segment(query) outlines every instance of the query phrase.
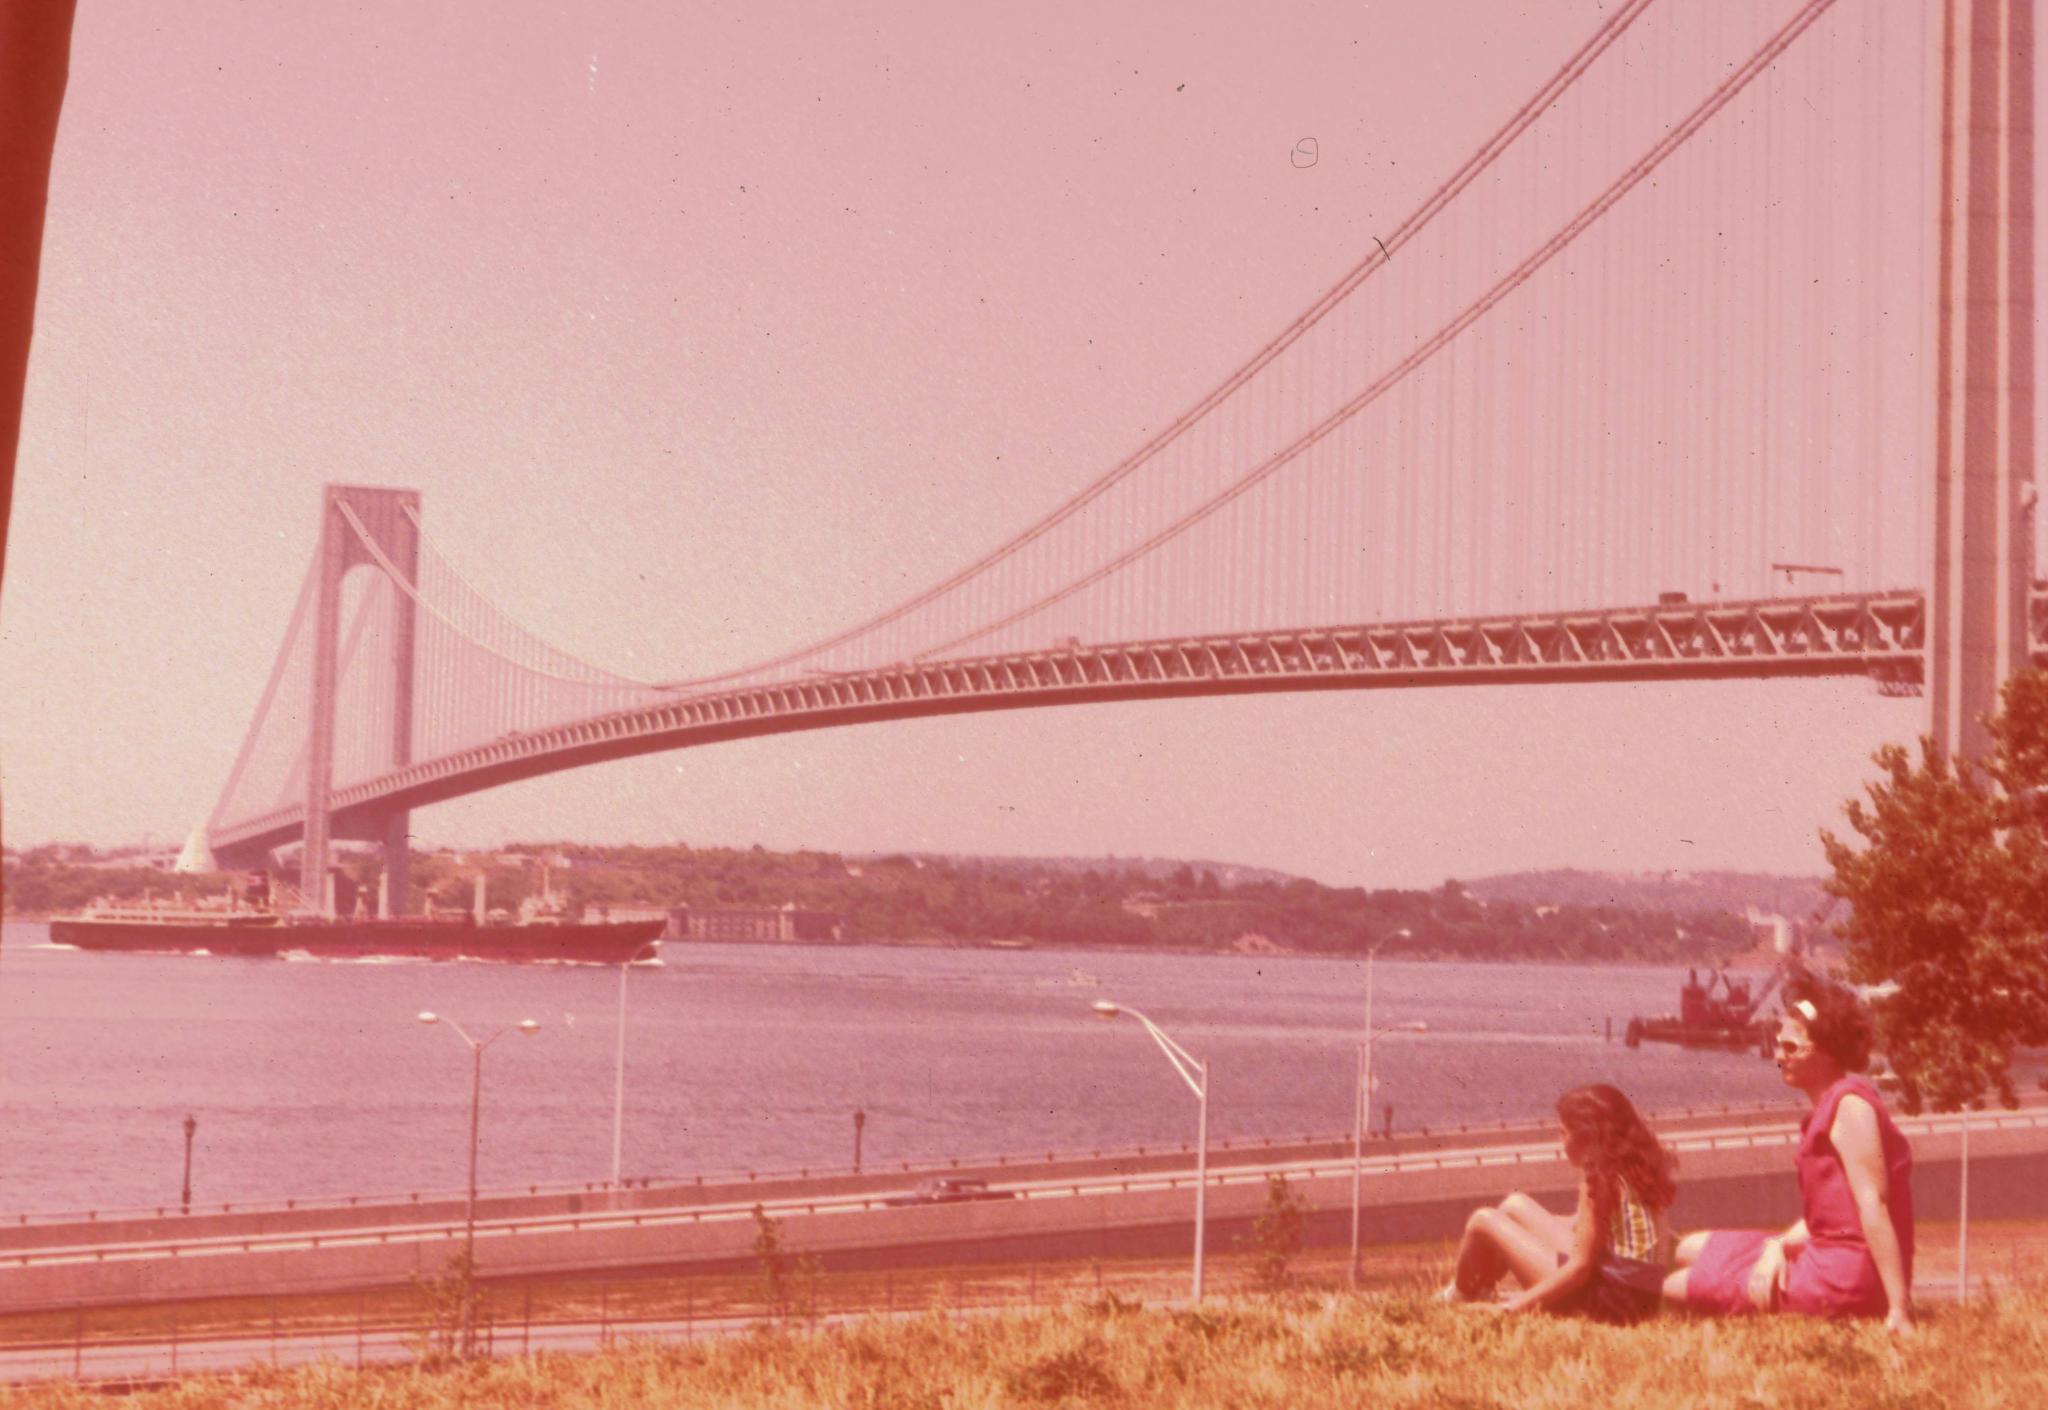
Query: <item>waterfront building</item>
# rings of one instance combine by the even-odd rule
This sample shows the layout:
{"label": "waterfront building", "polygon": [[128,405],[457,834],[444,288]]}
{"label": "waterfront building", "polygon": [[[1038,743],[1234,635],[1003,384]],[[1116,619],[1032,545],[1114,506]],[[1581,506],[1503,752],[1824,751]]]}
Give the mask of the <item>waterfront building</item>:
{"label": "waterfront building", "polygon": [[844,942],[851,934],[844,914],[802,909],[790,902],[778,907],[723,907],[679,906],[668,909],[668,929],[664,937],[673,940],[714,940],[780,943],[809,942]]}

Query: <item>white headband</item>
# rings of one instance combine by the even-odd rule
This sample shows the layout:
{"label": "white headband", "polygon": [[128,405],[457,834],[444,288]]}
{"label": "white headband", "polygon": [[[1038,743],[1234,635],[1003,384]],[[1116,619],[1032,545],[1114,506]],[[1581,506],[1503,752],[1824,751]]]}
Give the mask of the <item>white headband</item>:
{"label": "white headband", "polygon": [[1817,1021],[1818,1016],[1817,1009],[1811,1001],[1804,999],[1793,1002],[1792,1009],[1802,1016],[1810,1024]]}

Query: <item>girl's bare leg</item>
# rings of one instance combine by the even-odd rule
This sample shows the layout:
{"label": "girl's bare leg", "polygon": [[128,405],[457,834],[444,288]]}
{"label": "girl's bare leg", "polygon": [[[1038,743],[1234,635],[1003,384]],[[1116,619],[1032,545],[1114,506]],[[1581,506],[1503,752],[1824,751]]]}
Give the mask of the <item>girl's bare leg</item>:
{"label": "girl's bare leg", "polygon": [[1686,1306],[1691,1267],[1697,1260],[1714,1231],[1700,1230],[1686,1235],[1677,1241],[1673,1253],[1672,1271],[1664,1281],[1662,1294],[1666,1304]]}
{"label": "girl's bare leg", "polygon": [[1512,1274],[1523,1287],[1531,1286],[1557,1268],[1557,1254],[1546,1242],[1497,1208],[1489,1207],[1476,1211],[1469,1219],[1458,1252],[1453,1283],[1459,1294],[1468,1299],[1487,1296],[1503,1275]]}
{"label": "girl's bare leg", "polygon": [[1508,1195],[1499,1206],[1501,1213],[1527,1230],[1555,1255],[1568,1254],[1572,1246],[1573,1226],[1571,1219],[1556,1214],[1531,1197],[1519,1191]]}
{"label": "girl's bare leg", "polygon": [[1686,1235],[1679,1240],[1675,1247],[1673,1255],[1673,1268],[1687,1269],[1698,1257],[1713,1231],[1701,1230]]}

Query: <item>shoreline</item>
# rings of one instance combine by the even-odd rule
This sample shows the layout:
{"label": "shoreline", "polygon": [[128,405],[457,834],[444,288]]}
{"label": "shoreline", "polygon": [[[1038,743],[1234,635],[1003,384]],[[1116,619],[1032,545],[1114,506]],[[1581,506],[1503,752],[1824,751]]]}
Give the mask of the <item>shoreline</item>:
{"label": "shoreline", "polygon": [[[1055,955],[1146,955],[1190,958],[1363,960],[1366,951],[1313,951],[1275,945],[1253,949],[1115,945],[1063,946],[1029,940],[993,940],[934,938],[887,939],[864,937],[848,940],[660,939],[664,949],[747,946],[790,950],[866,948],[944,950]],[[1709,968],[1697,961],[1636,956],[1604,957],[1391,951],[1376,951],[1391,962],[1436,963],[1520,964],[1551,966]],[[1760,957],[1744,953],[1721,967],[1739,973],[1768,972]],[[4,924],[45,925],[62,916],[5,915]],[[183,953],[171,951],[129,953]]]}

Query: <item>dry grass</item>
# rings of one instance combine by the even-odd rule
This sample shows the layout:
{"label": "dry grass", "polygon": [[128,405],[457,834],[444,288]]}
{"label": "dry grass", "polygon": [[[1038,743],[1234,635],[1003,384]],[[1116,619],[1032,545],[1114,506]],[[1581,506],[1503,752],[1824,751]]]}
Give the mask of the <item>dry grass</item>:
{"label": "dry grass", "polygon": [[[236,1379],[197,1378],[129,1397],[131,1410],[353,1406],[397,1410],[485,1407],[629,1410],[633,1407],[718,1407],[722,1410],[974,1410],[989,1407],[1094,1406],[1155,1410],[1315,1410],[1359,1407],[1637,1407],[1642,1410],[1769,1406],[1798,1410],[1904,1410],[1908,1407],[2034,1410],[2048,1401],[2048,1289],[2038,1288],[1931,1312],[1919,1338],[1895,1344],[1875,1325],[1829,1325],[1789,1319],[1736,1323],[1667,1320],[1630,1330],[1437,1306],[1413,1295],[1310,1294],[1287,1299],[1229,1298],[1195,1311],[1141,1311],[1114,1299],[1033,1313],[962,1319],[941,1314],[811,1333],[766,1330],[717,1342],[637,1344],[590,1356],[551,1355],[440,1369],[258,1371]],[[69,1385],[0,1393],[9,1410],[75,1410],[107,1404],[103,1394]]]}
{"label": "dry grass", "polygon": [[[678,1406],[746,1410],[968,1410],[972,1407],[1100,1406],[1171,1410],[1217,1407],[1457,1407],[1618,1405],[1652,1410],[1764,1406],[1832,1410],[1950,1406],[2033,1410],[2048,1403],[2047,1225],[1983,1225],[1973,1239],[1972,1271],[2005,1282],[1997,1295],[1924,1310],[1922,1336],[1895,1344],[1873,1325],[1665,1320],[1632,1331],[1433,1305],[1422,1292],[1443,1276],[1447,1245],[1368,1249],[1364,1296],[1342,1292],[1343,1254],[1316,1249],[1295,1264],[1302,1291],[1278,1299],[1253,1295],[1250,1259],[1212,1258],[1209,1302],[1199,1311],[1142,1310],[1137,1302],[1183,1297],[1188,1269],[1182,1259],[828,1275],[805,1313],[867,1308],[924,1314],[806,1332],[797,1322],[718,1340],[630,1343],[596,1355],[549,1354],[440,1368],[252,1370],[237,1378],[197,1377],[120,1398],[132,1410],[356,1406],[411,1410],[523,1407],[601,1410]],[[503,1327],[530,1301],[535,1319],[675,1314],[762,1316],[758,1277],[540,1284],[493,1289]],[[110,1403],[102,1390],[51,1385],[0,1392],[0,1410],[73,1410]],[[268,1304],[232,1302],[181,1308],[178,1324],[259,1327],[270,1321]],[[281,1326],[351,1323],[366,1304],[338,1297],[282,1307]],[[1936,1279],[1953,1276],[1953,1228],[1929,1227],[1920,1270]],[[146,1334],[162,1308],[95,1314],[99,1335]],[[402,1324],[416,1308],[417,1294],[395,1293],[366,1305]],[[34,1330],[68,1338],[71,1328],[35,1320]]]}

